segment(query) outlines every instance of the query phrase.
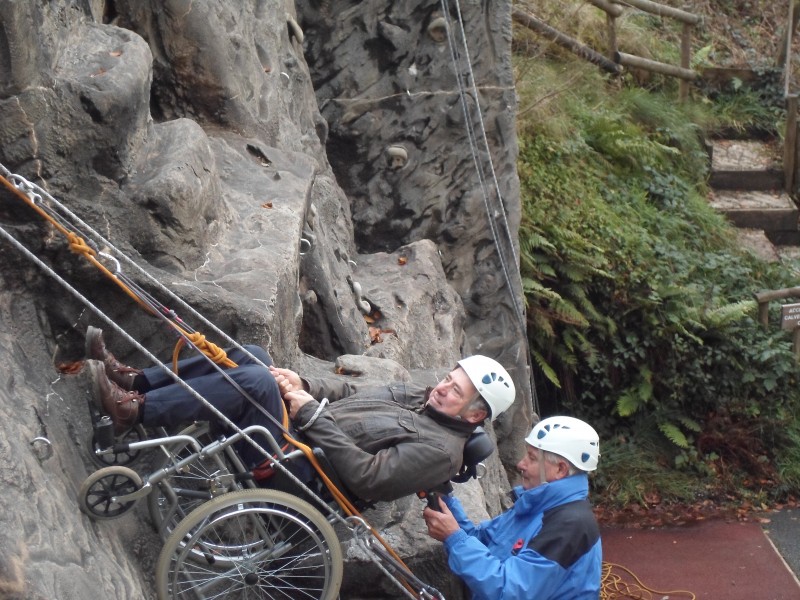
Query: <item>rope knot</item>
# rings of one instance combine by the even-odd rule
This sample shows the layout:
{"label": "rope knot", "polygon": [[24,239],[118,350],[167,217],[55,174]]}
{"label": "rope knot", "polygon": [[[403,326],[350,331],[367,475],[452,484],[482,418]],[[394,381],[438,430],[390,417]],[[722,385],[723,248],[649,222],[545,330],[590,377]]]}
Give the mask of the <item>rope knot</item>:
{"label": "rope knot", "polygon": [[86,257],[90,256],[93,257],[97,254],[85,241],[85,240],[73,232],[68,232],[67,236],[70,250],[74,253],[82,255]]}
{"label": "rope knot", "polygon": [[232,360],[228,359],[226,352],[221,348],[212,342],[208,341],[202,333],[195,332],[187,335],[190,341],[194,344],[207,356],[216,363],[230,368],[238,366]]}

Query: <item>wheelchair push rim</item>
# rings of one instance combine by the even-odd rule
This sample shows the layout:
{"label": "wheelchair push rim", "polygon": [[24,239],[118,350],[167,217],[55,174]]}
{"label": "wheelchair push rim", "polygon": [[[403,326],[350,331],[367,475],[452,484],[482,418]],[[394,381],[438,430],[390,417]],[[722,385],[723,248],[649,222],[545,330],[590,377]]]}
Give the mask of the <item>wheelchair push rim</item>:
{"label": "wheelchair push rim", "polygon": [[166,541],[159,557],[156,572],[156,584],[159,600],[218,598],[234,599],[247,598],[305,598],[323,600],[336,600],[341,585],[343,570],[342,552],[336,533],[322,514],[308,503],[293,496],[273,490],[258,489],[233,492],[206,502],[188,515],[175,529]]}

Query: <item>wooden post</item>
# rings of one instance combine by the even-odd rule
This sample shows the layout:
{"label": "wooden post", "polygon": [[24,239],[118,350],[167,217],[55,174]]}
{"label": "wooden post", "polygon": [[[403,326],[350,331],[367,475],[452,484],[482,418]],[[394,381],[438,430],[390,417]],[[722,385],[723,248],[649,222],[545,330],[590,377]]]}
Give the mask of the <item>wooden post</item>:
{"label": "wooden post", "polygon": [[[681,68],[689,70],[691,66],[691,43],[692,25],[684,22],[682,27],[681,46]],[[689,82],[682,78],[679,82],[679,97],[681,102],[684,102],[688,98]]]}
{"label": "wooden post", "polygon": [[606,16],[608,39],[608,58],[613,61],[617,51],[618,51],[616,32],[616,18],[617,17],[608,12]]}
{"label": "wooden post", "polygon": [[797,166],[798,119],[798,94],[792,94],[786,97],[786,122],[784,146],[784,167],[785,191],[791,195],[794,190],[796,178]]}
{"label": "wooden post", "polygon": [[[788,11],[787,22],[785,27],[785,31],[782,37],[784,43],[780,45],[776,63],[778,67],[784,67],[790,61],[791,55],[791,42],[796,31],[800,17],[800,0],[788,0]],[[787,56],[789,59],[787,62]]]}
{"label": "wooden post", "polygon": [[794,328],[793,333],[793,345],[794,355],[797,361],[800,361],[800,323],[798,326]]}
{"label": "wooden post", "polygon": [[[798,186],[798,182],[800,182],[800,162],[798,159],[798,151],[800,143],[800,123],[797,122],[797,112],[795,112],[795,127],[793,131],[794,139],[794,168],[792,176],[792,186],[789,192],[793,197],[797,192]],[[795,96],[795,101],[797,101],[797,96]],[[794,110],[797,111],[797,106]]]}
{"label": "wooden post", "polygon": [[615,55],[615,62],[623,65],[646,70],[684,79],[688,81],[694,80],[698,77],[698,73],[692,70],[632,55],[618,52]]}
{"label": "wooden post", "polygon": [[616,18],[622,15],[624,9],[610,0],[587,0],[587,1],[605,12],[607,25],[608,51],[607,57],[613,61],[614,55],[618,49],[617,45],[616,26]]}
{"label": "wooden post", "polygon": [[761,325],[766,329],[768,327],[769,301],[763,301],[759,299],[758,302],[758,319]]}

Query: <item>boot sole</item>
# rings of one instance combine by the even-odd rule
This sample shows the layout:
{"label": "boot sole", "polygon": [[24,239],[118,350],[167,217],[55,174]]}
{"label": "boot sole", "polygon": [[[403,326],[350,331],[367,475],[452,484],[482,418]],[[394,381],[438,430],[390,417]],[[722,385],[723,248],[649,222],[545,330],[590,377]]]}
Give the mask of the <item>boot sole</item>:
{"label": "boot sole", "polygon": [[104,414],[106,414],[102,404],[100,380],[99,381],[100,376],[105,376],[105,369],[103,364],[98,361],[89,359],[84,362],[86,366],[92,391],[92,399],[95,406]]}
{"label": "boot sole", "polygon": [[[85,338],[85,354],[86,358],[95,359],[92,356],[91,351],[91,340],[98,336],[102,336],[102,329],[91,326],[88,326],[86,331]],[[94,360],[103,360],[101,359],[96,359]]]}

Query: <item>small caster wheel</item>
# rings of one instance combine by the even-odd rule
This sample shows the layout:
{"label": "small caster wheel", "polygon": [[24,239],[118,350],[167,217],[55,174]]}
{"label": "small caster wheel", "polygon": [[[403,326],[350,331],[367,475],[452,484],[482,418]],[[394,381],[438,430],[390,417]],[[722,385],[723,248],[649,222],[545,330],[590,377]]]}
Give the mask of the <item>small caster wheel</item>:
{"label": "small caster wheel", "polygon": [[135,492],[143,486],[141,477],[134,470],[121,466],[109,466],[94,472],[84,481],[79,491],[80,509],[91,518],[100,520],[111,519],[121,516],[133,507],[136,501],[119,502],[116,498]]}
{"label": "small caster wheel", "polygon": [[[91,448],[90,457],[93,463],[99,467],[116,466],[127,466],[133,464],[140,456],[142,450],[130,450],[113,454],[98,455],[95,451],[101,449],[101,446],[97,439],[97,435],[93,435],[91,441]],[[147,439],[147,434],[140,424],[115,438],[114,443],[135,443]]]}

